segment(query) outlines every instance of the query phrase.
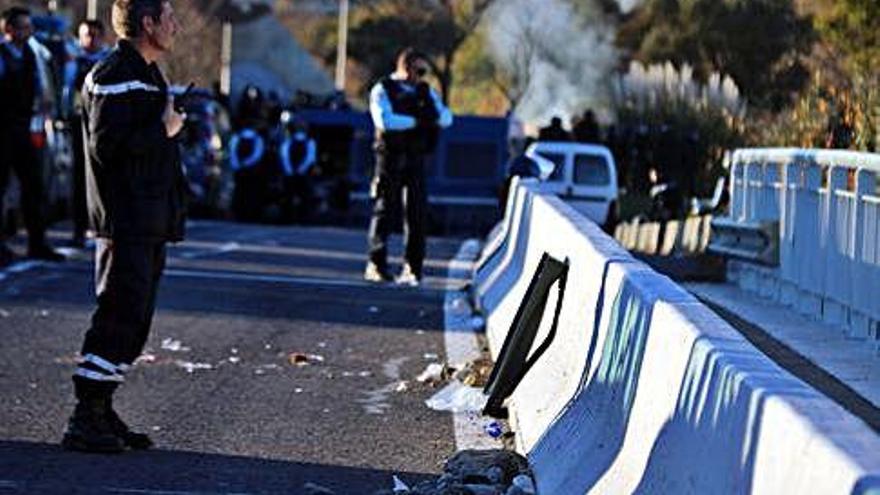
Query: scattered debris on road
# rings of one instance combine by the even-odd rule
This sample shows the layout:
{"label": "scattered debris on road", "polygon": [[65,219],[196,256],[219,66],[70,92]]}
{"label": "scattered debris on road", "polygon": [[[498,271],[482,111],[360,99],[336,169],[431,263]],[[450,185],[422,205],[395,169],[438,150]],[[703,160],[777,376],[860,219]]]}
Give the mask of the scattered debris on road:
{"label": "scattered debris on road", "polygon": [[192,362],[180,360],[176,360],[175,365],[186,370],[190,374],[191,374],[198,370],[211,370],[215,367],[209,363],[202,363]]}
{"label": "scattered debris on road", "polygon": [[408,492],[410,489],[408,485],[407,485],[395,475],[393,475],[392,478],[393,485],[392,490],[395,493]]}
{"label": "scattered debris on road", "polygon": [[449,370],[445,364],[437,363],[430,363],[425,369],[415,380],[421,383],[438,384],[449,377]]}
{"label": "scattered debris on road", "polygon": [[481,389],[476,388],[465,385],[455,379],[424,402],[431,410],[442,411],[447,411],[455,413],[474,412],[482,411],[486,403],[487,398]]}
{"label": "scattered debris on road", "polygon": [[303,485],[303,491],[304,495],[335,495],[335,492],[327,488],[320,485],[314,483],[308,482]]}
{"label": "scattered debris on road", "polygon": [[464,365],[454,373],[453,377],[466,385],[473,387],[484,387],[487,383],[493,367],[494,363],[488,355],[484,355]]}
{"label": "scattered debris on road", "polygon": [[292,352],[288,354],[288,360],[289,364],[300,367],[318,363],[322,363],[326,360],[323,356],[315,354],[310,354],[298,352]]}
{"label": "scattered debris on road", "polygon": [[161,343],[161,349],[173,352],[188,352],[192,349],[183,345],[181,341],[171,338],[164,338]]}
{"label": "scattered debris on road", "polygon": [[390,490],[381,490],[374,495],[504,495],[535,495],[536,491],[534,482],[526,459],[513,451],[497,450],[467,450],[459,452],[447,461],[442,475],[434,480],[422,482],[411,488],[394,476],[392,480],[393,486]]}

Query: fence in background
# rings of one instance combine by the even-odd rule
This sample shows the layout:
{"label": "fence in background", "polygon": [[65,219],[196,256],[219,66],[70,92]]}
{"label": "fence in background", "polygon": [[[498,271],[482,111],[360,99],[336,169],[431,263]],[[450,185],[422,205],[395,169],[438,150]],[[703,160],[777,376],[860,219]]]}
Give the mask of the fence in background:
{"label": "fence in background", "polygon": [[731,164],[731,198],[730,221],[744,223],[779,222],[780,266],[771,268],[735,261],[729,264],[729,277],[742,287],[796,308],[801,313],[815,316],[844,329],[850,337],[865,339],[876,348],[880,342],[880,252],[880,196],[877,192],[880,155],[840,151],[785,149],[744,149],[734,152]]}

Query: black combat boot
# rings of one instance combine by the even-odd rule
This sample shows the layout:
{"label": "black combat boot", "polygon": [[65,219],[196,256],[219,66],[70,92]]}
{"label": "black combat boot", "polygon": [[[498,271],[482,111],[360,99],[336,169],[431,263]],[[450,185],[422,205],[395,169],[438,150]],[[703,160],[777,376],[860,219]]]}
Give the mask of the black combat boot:
{"label": "black combat boot", "polygon": [[123,451],[125,447],[123,440],[115,432],[108,418],[107,411],[108,397],[91,396],[79,399],[79,400],[68,422],[67,428],[62,441],[62,446],[67,450],[97,453],[118,453]]}
{"label": "black combat boot", "polygon": [[127,424],[120,418],[113,408],[112,403],[112,396],[107,402],[107,408],[105,412],[111,427],[116,436],[122,440],[125,446],[135,450],[142,450],[151,448],[154,444],[147,434],[131,431]]}

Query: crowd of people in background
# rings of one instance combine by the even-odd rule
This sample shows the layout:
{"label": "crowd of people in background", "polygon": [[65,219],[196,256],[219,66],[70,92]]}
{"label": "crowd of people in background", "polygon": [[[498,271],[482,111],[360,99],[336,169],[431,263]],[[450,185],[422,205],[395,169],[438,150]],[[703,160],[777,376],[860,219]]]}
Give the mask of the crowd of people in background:
{"label": "crowd of people in background", "polygon": [[[7,10],[2,26],[3,41],[0,45],[0,82],[3,86],[0,125],[4,154],[0,161],[0,240],[15,233],[18,222],[23,219],[31,238],[28,255],[58,261],[62,259],[43,239],[47,223],[66,217],[73,221],[68,244],[79,249],[86,245],[88,226],[82,133],[82,88],[88,71],[112,50],[105,24],[97,20],[84,20],[74,25],[56,12],[40,13],[21,8]],[[221,92],[218,82],[210,89],[196,89],[183,97],[184,87],[171,86],[187,115],[187,124],[179,139],[189,186],[190,212],[196,216],[225,217],[254,221],[305,222],[321,205],[314,190],[314,178],[321,174],[316,143],[307,125],[296,113],[303,108],[349,109],[343,94],[320,97],[300,91],[286,103],[276,94],[249,85],[233,109],[228,95]],[[0,241],[0,264],[6,264],[16,255]],[[17,194],[2,194],[14,183]]]}
{"label": "crowd of people in background", "polygon": [[[594,112],[589,109],[572,119],[566,129],[561,117],[552,117],[547,126],[538,129],[537,141],[558,141],[600,145],[608,148],[614,157],[620,186],[625,193],[650,198],[650,209],[644,214],[654,220],[665,220],[686,216],[693,209],[687,199],[692,198],[696,199],[703,195],[717,193],[716,183],[701,184],[699,170],[702,164],[698,163],[699,147],[703,145],[699,131],[675,128],[667,124],[651,124],[643,122],[621,122],[605,126],[600,125]],[[522,156],[529,142],[513,153],[510,167],[517,167],[517,171],[508,170],[508,176],[536,174],[534,167],[524,166]]]}

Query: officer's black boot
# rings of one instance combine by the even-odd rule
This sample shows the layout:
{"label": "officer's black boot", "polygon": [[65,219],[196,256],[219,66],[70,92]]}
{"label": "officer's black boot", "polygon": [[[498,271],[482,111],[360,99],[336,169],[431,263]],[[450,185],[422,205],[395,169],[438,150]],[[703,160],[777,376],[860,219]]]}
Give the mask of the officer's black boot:
{"label": "officer's black boot", "polygon": [[108,405],[114,388],[104,387],[81,382],[87,381],[74,379],[78,402],[69,420],[67,428],[62,441],[62,446],[67,450],[98,453],[118,453],[123,451],[125,447],[123,440],[115,433],[107,414]]}
{"label": "officer's black boot", "polygon": [[141,433],[131,431],[127,424],[120,418],[113,408],[112,403],[112,396],[107,402],[106,414],[113,431],[123,442],[126,447],[137,450],[141,450],[151,448],[154,444],[147,434]]}

